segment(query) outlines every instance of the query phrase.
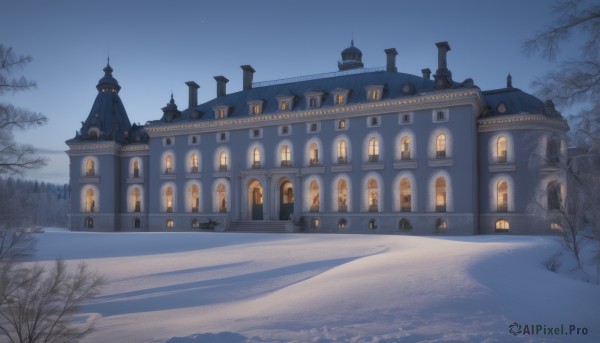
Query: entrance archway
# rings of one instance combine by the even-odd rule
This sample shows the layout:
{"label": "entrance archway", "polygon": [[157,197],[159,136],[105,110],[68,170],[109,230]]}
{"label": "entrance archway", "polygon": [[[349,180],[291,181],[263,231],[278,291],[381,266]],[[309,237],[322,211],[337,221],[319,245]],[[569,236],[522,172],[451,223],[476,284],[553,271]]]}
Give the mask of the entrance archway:
{"label": "entrance archway", "polygon": [[263,196],[264,190],[260,182],[256,180],[249,183],[248,189],[250,209],[250,215],[252,220],[263,220]]}
{"label": "entrance archway", "polygon": [[294,211],[294,194],[292,182],[286,180],[281,183],[279,191],[280,196],[279,209],[280,207],[279,216],[279,220],[289,220]]}

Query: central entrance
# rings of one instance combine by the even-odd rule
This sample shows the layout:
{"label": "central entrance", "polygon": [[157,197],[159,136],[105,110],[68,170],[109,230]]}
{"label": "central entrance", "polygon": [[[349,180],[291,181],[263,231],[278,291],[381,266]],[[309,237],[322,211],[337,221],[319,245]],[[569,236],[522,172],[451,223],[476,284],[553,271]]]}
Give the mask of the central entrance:
{"label": "central entrance", "polygon": [[280,203],[279,220],[289,220],[294,211],[294,198],[293,187],[292,183],[288,180],[281,182],[280,189]]}
{"label": "central entrance", "polygon": [[255,180],[249,185],[249,189],[251,197],[250,207],[251,217],[252,220],[263,220],[263,188],[259,181]]}

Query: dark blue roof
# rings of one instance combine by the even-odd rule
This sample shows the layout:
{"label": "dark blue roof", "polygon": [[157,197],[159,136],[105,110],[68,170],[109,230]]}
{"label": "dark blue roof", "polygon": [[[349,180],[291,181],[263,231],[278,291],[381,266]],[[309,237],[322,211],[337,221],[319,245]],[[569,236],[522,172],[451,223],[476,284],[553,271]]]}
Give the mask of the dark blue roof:
{"label": "dark blue roof", "polygon": [[[546,109],[544,104],[540,99],[517,88],[508,87],[500,89],[485,91],[482,93],[487,104],[488,108],[484,114],[487,117],[492,116],[518,114],[525,112],[535,114],[546,114]],[[505,108],[505,112],[499,112],[499,107],[502,102]]]}

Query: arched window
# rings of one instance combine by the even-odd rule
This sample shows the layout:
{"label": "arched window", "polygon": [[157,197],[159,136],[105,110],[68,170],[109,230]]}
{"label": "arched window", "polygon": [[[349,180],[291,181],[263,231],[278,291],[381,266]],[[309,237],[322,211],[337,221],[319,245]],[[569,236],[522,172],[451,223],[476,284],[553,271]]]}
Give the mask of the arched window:
{"label": "arched window", "polygon": [[320,195],[319,186],[316,180],[312,180],[314,181],[311,181],[309,186],[310,198],[311,203],[310,210],[312,212],[319,212],[320,208]]}
{"label": "arched window", "polygon": [[228,159],[227,152],[223,151],[222,151],[219,156],[219,170],[222,171],[227,171],[228,167]]}
{"label": "arched window", "polygon": [[338,220],[338,229],[345,229],[347,226],[347,220],[344,218],[342,218]]}
{"label": "arched window", "polygon": [[92,160],[91,158],[86,160],[85,174],[87,177],[91,177],[95,176],[95,167],[94,160]]}
{"label": "arched window", "polygon": [[446,158],[446,138],[445,134],[439,134],[436,138],[436,158]]}
{"label": "arched window", "polygon": [[410,182],[408,178],[403,178],[400,182],[400,197],[401,211],[404,212],[411,212],[411,201],[412,195],[411,186]]}
{"label": "arched window", "polygon": [[198,173],[199,171],[199,159],[197,154],[196,153],[192,153],[190,156],[190,172],[193,173]]}
{"label": "arched window", "polygon": [[348,199],[348,186],[346,180],[342,179],[338,181],[337,186],[338,209],[338,212],[346,212],[348,211],[348,207],[347,203]]}
{"label": "arched window", "polygon": [[281,149],[281,166],[284,167],[290,167],[292,166],[291,159],[291,151],[288,145],[283,145]]}
{"label": "arched window", "polygon": [[173,219],[167,219],[166,223],[166,227],[170,229],[174,228],[174,223]]}
{"label": "arched window", "polygon": [[547,184],[547,206],[548,210],[561,210],[561,192],[560,185],[557,181],[553,181]]}
{"label": "arched window", "polygon": [[221,183],[216,187],[218,200],[219,212],[220,212],[224,213],[228,211],[227,206],[227,190],[225,185]]}
{"label": "arched window", "polygon": [[136,178],[140,177],[140,165],[138,160],[135,160],[133,163],[133,177]]}
{"label": "arched window", "polygon": [[404,160],[410,160],[411,158],[411,142],[410,138],[411,137],[405,136],[401,139],[401,159]]}
{"label": "arched window", "polygon": [[398,227],[400,231],[407,231],[412,229],[412,226],[407,218],[402,218],[399,222]]}
{"label": "arched window", "polygon": [[508,210],[508,189],[507,182],[505,181],[499,181],[497,184],[497,212],[507,212]]}
{"label": "arched window", "polygon": [[547,139],[546,154],[547,162],[550,164],[555,165],[559,163],[560,161],[560,150],[561,142],[559,138],[555,137],[551,137]]}
{"label": "arched window", "polygon": [[496,221],[495,226],[495,230],[498,231],[508,231],[509,229],[509,223],[507,220],[503,219],[500,219]]}
{"label": "arched window", "polygon": [[190,197],[191,211],[194,212],[199,212],[199,200],[200,202],[199,193],[199,188],[196,184],[192,184],[190,187]]}
{"label": "arched window", "polygon": [[375,162],[379,161],[379,144],[378,140],[374,137],[369,140],[368,147],[368,160],[371,162]]}
{"label": "arched window", "polygon": [[376,180],[374,179],[369,179],[367,183],[368,205],[369,203],[368,210],[370,212],[378,212],[379,194],[378,184]]}
{"label": "arched window", "polygon": [[506,137],[502,136],[498,138],[496,146],[497,162],[500,163],[506,163],[507,161],[507,141]]}
{"label": "arched window", "polygon": [[439,230],[446,230],[447,228],[447,224],[446,220],[442,219],[443,218],[438,218],[436,221],[436,229]]}
{"label": "arched window", "polygon": [[166,212],[173,212],[174,201],[173,192],[173,188],[170,186],[168,186],[165,191],[165,195],[164,193],[165,198]]}
{"label": "arched window", "polygon": [[444,178],[442,177],[438,177],[435,182],[435,198],[436,212],[446,212],[446,182]]}
{"label": "arched window", "polygon": [[312,218],[310,223],[310,227],[313,228],[319,228],[320,224],[320,222],[319,218]]}
{"label": "arched window", "polygon": [[89,188],[88,188],[85,193],[85,211],[91,213],[96,212],[96,195],[93,189]]}
{"label": "arched window", "polygon": [[337,151],[337,162],[340,164],[346,164],[347,162],[347,144],[345,140],[341,140],[338,142]]}
{"label": "arched window", "polygon": [[253,162],[252,167],[255,168],[260,168],[261,166],[261,156],[259,148],[254,148],[253,153]]}
{"label": "arched window", "polygon": [[372,230],[378,229],[377,228],[377,221],[375,219],[371,219],[368,224],[368,228]]}
{"label": "arched window", "polygon": [[132,193],[131,202],[132,200],[132,207],[134,212],[141,212],[141,194],[140,189],[136,187],[137,188],[133,188]]}
{"label": "arched window", "polygon": [[310,144],[309,149],[309,165],[311,166],[315,166],[317,165],[319,161],[319,157],[318,148],[317,144],[313,142],[313,143]]}
{"label": "arched window", "polygon": [[165,174],[172,174],[173,172],[173,157],[170,155],[166,155],[165,158]]}

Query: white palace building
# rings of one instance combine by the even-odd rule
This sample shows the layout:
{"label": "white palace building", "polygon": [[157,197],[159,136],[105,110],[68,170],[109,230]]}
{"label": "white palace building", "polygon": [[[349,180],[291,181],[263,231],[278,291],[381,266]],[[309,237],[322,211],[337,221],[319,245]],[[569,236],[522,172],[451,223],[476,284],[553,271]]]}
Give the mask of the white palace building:
{"label": "white palace building", "polygon": [[[455,82],[447,64],[448,42],[441,42],[437,45],[438,65],[434,74],[424,68],[419,76],[396,71],[396,49],[385,49],[386,68],[364,69],[361,51],[353,44],[342,52],[337,72],[266,82],[253,82],[254,68],[244,64],[242,91],[226,93],[227,78],[216,75],[217,93],[214,99],[198,105],[196,83],[190,80],[188,108],[179,110],[173,99],[162,109],[163,116],[142,126],[131,124],[119,95],[120,87],[109,64],[104,69],[105,74],[97,84],[98,95],[79,132],[65,143],[69,146],[71,201],[69,229],[103,231],[235,230],[257,231],[438,234],[549,233],[553,224],[529,212],[532,201],[549,207],[558,206],[566,193],[564,178],[556,165],[566,160],[565,134],[569,126],[550,101],[545,102],[512,86],[510,74],[504,88],[483,91],[471,79]],[[530,164],[532,155],[544,156],[545,164]]]}

